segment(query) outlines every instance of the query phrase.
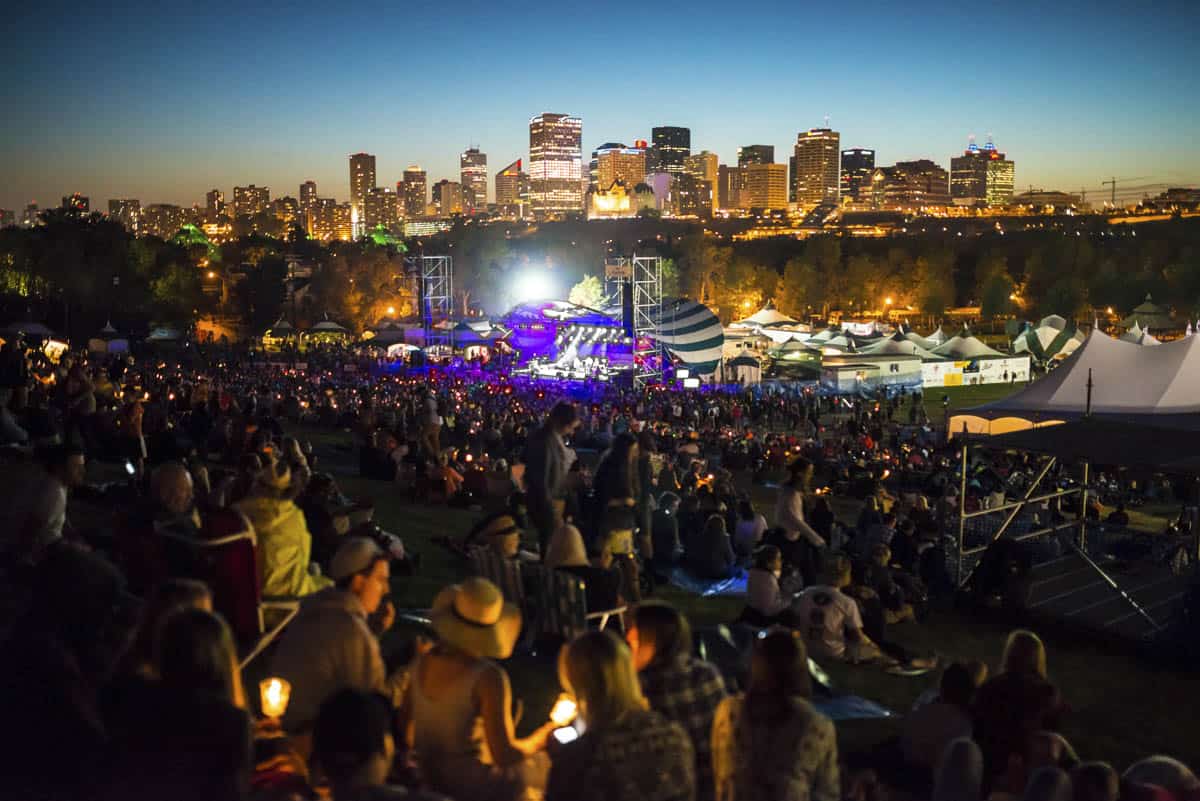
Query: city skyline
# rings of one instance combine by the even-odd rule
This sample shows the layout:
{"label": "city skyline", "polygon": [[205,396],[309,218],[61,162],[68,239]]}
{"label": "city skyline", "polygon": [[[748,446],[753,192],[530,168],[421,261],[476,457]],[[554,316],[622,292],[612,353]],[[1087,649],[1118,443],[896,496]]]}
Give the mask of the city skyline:
{"label": "city skyline", "polygon": [[[872,48],[846,63],[843,38],[831,35],[794,48],[801,30],[841,30],[843,10],[779,5],[764,9],[778,24],[761,26],[719,14],[720,6],[699,2],[672,36],[655,42],[653,80],[635,68],[621,73],[599,68],[589,59],[559,59],[557,49],[532,46],[567,29],[579,53],[614,34],[620,23],[568,2],[551,21],[528,8],[468,4],[464,11],[480,29],[520,27],[526,55],[510,68],[481,70],[469,60],[392,84],[360,79],[396,68],[393,32],[400,30],[418,52],[435,52],[462,32],[433,8],[358,8],[333,16],[314,5],[283,16],[269,10],[204,7],[162,14],[150,7],[78,8],[66,20],[49,8],[18,6],[7,18],[18,35],[0,58],[8,75],[0,100],[10,124],[0,142],[0,207],[19,210],[32,199],[47,208],[74,191],[92,197],[98,209],[110,198],[138,198],[144,203],[202,204],[207,189],[253,184],[291,195],[303,180],[315,180],[325,196],[350,198],[345,157],[358,151],[377,155],[379,185],[393,185],[408,164],[423,164],[431,181],[457,178],[461,151],[475,144],[499,165],[528,156],[528,119],[543,112],[567,113],[583,120],[583,153],[609,141],[649,140],[654,126],[689,127],[693,153],[705,148],[729,165],[746,142],[773,144],[777,154],[789,153],[798,132],[827,125],[840,132],[842,148],[873,148],[878,165],[928,158],[947,168],[972,133],[982,143],[989,133],[1018,164],[1017,186],[1097,193],[1111,175],[1186,186],[1200,181],[1200,161],[1188,139],[1200,119],[1187,60],[1200,13],[1194,3],[1165,2],[1136,17],[1108,13],[1109,2],[1004,8],[977,25],[976,10],[947,3],[923,3],[918,8],[862,5],[853,10],[862,32],[889,31]],[[938,41],[970,35],[971,48],[936,47]],[[643,10],[650,28],[674,12],[654,8]],[[989,52],[976,66],[959,54]],[[340,59],[352,40],[358,59]],[[272,79],[247,80],[258,71]]]}

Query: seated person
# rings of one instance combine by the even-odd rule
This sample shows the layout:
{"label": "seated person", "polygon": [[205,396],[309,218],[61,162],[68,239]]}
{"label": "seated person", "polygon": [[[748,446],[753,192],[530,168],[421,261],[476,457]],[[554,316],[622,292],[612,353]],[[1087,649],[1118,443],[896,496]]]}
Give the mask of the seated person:
{"label": "seated person", "polygon": [[376,635],[367,620],[382,608],[379,627],[386,632],[394,620],[394,611],[384,597],[389,593],[390,567],[387,555],[367,538],[348,538],[337,551],[329,572],[335,584],[305,599],[301,604],[299,612],[284,631],[272,661],[272,674],[290,681],[292,688],[291,699],[282,721],[284,727],[290,734],[304,738],[311,733],[320,705],[337,690],[347,687],[382,694],[398,705],[405,682],[404,671],[387,674]]}
{"label": "seated person", "polygon": [[897,571],[890,565],[891,551],[886,544],[878,543],[871,548],[870,560],[863,567],[860,585],[869,589],[875,594],[882,607],[886,622],[890,624],[912,619],[914,615],[914,607],[908,601],[907,593],[896,579]]}
{"label": "seated person", "polygon": [[[313,560],[326,565],[346,536],[370,536],[373,532],[369,531],[375,508],[368,503],[355,504],[343,496],[333,476],[328,473],[315,473],[296,502],[303,512],[306,524],[313,538]],[[401,558],[404,553],[392,554],[394,558]]]}
{"label": "seated person", "polygon": [[1125,508],[1125,504],[1122,502],[1117,504],[1116,508],[1108,515],[1105,522],[1111,525],[1121,527],[1128,526],[1130,521],[1129,516]]}
{"label": "seated person", "polygon": [[814,655],[852,662],[866,662],[878,659],[881,653],[877,645],[871,641],[863,631],[863,620],[857,603],[842,591],[851,584],[851,562],[845,555],[838,554],[830,558],[822,583],[804,589],[797,602],[797,612],[809,651]]}
{"label": "seated person", "polygon": [[310,571],[312,540],[302,512],[290,498],[291,473],[287,461],[267,459],[267,464],[259,473],[249,496],[233,505],[249,519],[258,537],[258,564],[261,592],[264,597],[296,597],[308,595],[331,586],[331,580]]}
{"label": "seated person", "polygon": [[714,514],[709,517],[701,531],[689,540],[685,561],[687,567],[695,576],[702,579],[719,580],[729,578],[735,568],[736,560],[723,517]]}
{"label": "seated person", "polygon": [[465,479],[463,475],[455,469],[450,462],[449,454],[444,453],[439,456],[437,466],[432,474],[432,479],[436,488],[441,490],[447,500],[453,498],[462,490]]}
{"label": "seated person", "polygon": [[0,553],[15,562],[36,562],[48,547],[62,540],[67,522],[68,492],[84,483],[86,473],[85,458],[82,450],[66,445],[52,446],[42,455],[41,469],[27,473],[20,478],[17,486],[11,486],[10,503],[6,505],[3,538],[0,542]]}
{"label": "seated person", "polygon": [[965,664],[952,663],[943,673],[940,681],[938,699],[911,712],[904,718],[901,736],[901,749],[906,762],[926,772],[930,777],[947,745],[958,737],[971,737],[972,729],[970,706],[977,686],[971,671]]}
{"label": "seated person", "polygon": [[664,492],[658,502],[658,508],[653,515],[652,524],[653,565],[656,570],[665,573],[678,563],[683,553],[683,547],[680,540],[679,520],[678,515],[680,504],[680,497],[672,492]]}
{"label": "seated person", "polygon": [[548,548],[545,563],[548,567],[565,571],[577,576],[584,581],[587,608],[589,612],[605,611],[623,606],[624,602],[621,598],[622,575],[614,566],[611,548],[597,547],[590,554],[585,548],[582,536],[576,527],[566,522],[555,531]]}
{"label": "seated person", "polygon": [[792,596],[783,594],[780,583],[783,573],[783,558],[778,548],[771,545],[763,545],[754,552],[754,564],[748,571],[747,594],[747,605],[742,614],[742,620],[750,624],[763,627],[775,624],[794,627],[800,621],[792,609]]}
{"label": "seated person", "polygon": [[743,499],[737,504],[737,521],[734,540],[734,548],[739,557],[750,557],[761,542],[768,528],[767,521],[762,514],[755,511],[749,500]]}

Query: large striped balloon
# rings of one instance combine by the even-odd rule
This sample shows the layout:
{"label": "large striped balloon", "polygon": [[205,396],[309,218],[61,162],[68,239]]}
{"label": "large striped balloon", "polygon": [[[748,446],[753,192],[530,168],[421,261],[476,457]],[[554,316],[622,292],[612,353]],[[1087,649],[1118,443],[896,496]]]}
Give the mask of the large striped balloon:
{"label": "large striped balloon", "polygon": [[712,374],[721,360],[724,342],[724,329],[715,313],[702,304],[687,299],[663,300],[661,316],[657,320],[655,339],[667,347],[668,351],[695,372],[701,374]]}

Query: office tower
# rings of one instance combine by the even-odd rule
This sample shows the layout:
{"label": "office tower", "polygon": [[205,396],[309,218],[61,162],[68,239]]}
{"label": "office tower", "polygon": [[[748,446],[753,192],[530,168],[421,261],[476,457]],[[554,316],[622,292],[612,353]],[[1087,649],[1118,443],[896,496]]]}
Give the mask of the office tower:
{"label": "office tower", "polygon": [[71,213],[85,215],[89,213],[90,209],[90,202],[89,198],[78,193],[74,193],[68,196],[63,196],[61,207],[62,209]]}
{"label": "office tower", "polygon": [[688,173],[709,184],[709,189],[708,193],[711,201],[710,207],[707,213],[715,212],[718,207],[718,192],[719,169],[718,158],[716,154],[704,150],[697,154],[690,155],[685,161],[685,168]]}
{"label": "office tower", "polygon": [[530,119],[530,199],[533,214],[542,217],[582,211],[581,119],[563,114],[544,113]]}
{"label": "office tower", "polygon": [[652,129],[651,141],[656,155],[655,171],[667,172],[677,177],[686,172],[685,161],[690,154],[690,129],[676,126],[660,126]]}
{"label": "office tower", "polygon": [[625,149],[626,145],[622,143],[612,142],[608,142],[601,145],[591,152],[591,156],[589,164],[589,191],[593,192],[599,189],[599,155],[606,151],[616,149]]}
{"label": "office tower", "polygon": [[0,228],[10,227],[16,225],[16,215],[13,210],[5,209],[0,209]]}
{"label": "office tower", "polygon": [[403,205],[406,218],[416,218],[425,216],[427,197],[427,182],[426,173],[418,165],[410,165],[403,173]]}
{"label": "office tower", "polygon": [[368,232],[380,226],[390,230],[398,227],[400,219],[400,198],[396,191],[385,187],[375,187],[368,191],[365,206],[364,228]]}
{"label": "office tower", "polygon": [[141,208],[139,199],[109,199],[108,204],[108,217],[118,222],[127,230],[132,233],[138,233],[141,214]]}
{"label": "office tower", "polygon": [[487,155],[476,148],[469,148],[460,155],[460,177],[463,194],[463,200],[464,210],[470,213],[487,210]]}
{"label": "office tower", "polygon": [[631,192],[636,185],[644,180],[646,173],[644,151],[630,148],[610,148],[598,152],[597,180],[599,190],[608,191],[616,181],[621,181]]}
{"label": "office tower", "polygon": [[235,217],[251,216],[268,210],[270,199],[269,188],[256,186],[252,184],[245,187],[234,187],[233,194],[233,208]]}
{"label": "office tower", "polygon": [[771,164],[775,162],[773,145],[751,145],[738,148],[738,167],[740,168],[752,164]]}
{"label": "office tower", "polygon": [[223,193],[218,189],[214,188],[207,192],[205,196],[205,205],[206,215],[211,218],[215,218],[223,213],[225,209],[225,202]]}
{"label": "office tower", "polygon": [[713,208],[713,194],[714,184],[691,172],[685,172],[677,177],[673,192],[673,205],[675,213],[682,216],[707,217],[711,215]]}
{"label": "office tower", "polygon": [[783,164],[767,163],[750,163],[741,169],[741,187],[739,195],[739,201],[742,208],[771,210],[786,209],[788,203],[787,166]]}
{"label": "office tower", "polygon": [[437,216],[446,217],[463,213],[464,195],[464,187],[460,183],[443,179],[434,184],[432,191],[432,202],[437,207]]}
{"label": "office tower", "polygon": [[522,159],[518,159],[496,174],[495,179],[495,187],[496,203],[500,214],[505,217],[520,219],[524,217],[527,209],[528,201],[529,183],[527,174],[522,171]]}
{"label": "office tower", "polygon": [[837,202],[839,195],[839,160],[840,134],[828,128],[816,128],[798,133],[794,149],[793,195],[796,203],[807,207]]}
{"label": "office tower", "polygon": [[299,203],[295,197],[285,196],[272,201],[272,208],[274,215],[282,225],[284,235],[289,235],[294,224],[303,224]]}
{"label": "office tower", "polygon": [[149,204],[142,210],[141,225],[141,231],[144,235],[153,236],[166,240],[174,236],[183,226],[187,221],[187,210],[179,206],[171,204]]}
{"label": "office tower", "polygon": [[[373,154],[357,153],[349,156],[350,198],[352,218],[361,222],[365,217],[365,205],[367,192],[376,186],[376,158]],[[355,236],[359,235],[361,231],[356,231]]]}
{"label": "office tower", "polygon": [[[922,159],[913,161],[899,162],[892,167],[876,168],[872,178],[873,204],[875,208],[894,210],[914,211],[925,207],[949,205],[950,201],[947,170],[928,159]],[[860,198],[863,191],[860,186]]]}
{"label": "office tower", "polygon": [[22,227],[34,227],[40,223],[40,211],[36,202],[32,202],[25,207],[22,214],[21,223]]}
{"label": "office tower", "polygon": [[727,165],[719,165],[718,169],[717,192],[717,208],[724,210],[733,210],[741,208],[739,200],[741,181],[740,168]]}
{"label": "office tower", "polygon": [[1006,158],[1006,154],[999,152],[990,138],[988,142],[981,148],[972,140],[962,155],[951,158],[950,191],[953,202],[957,205],[987,206],[991,207],[1008,205],[1012,201],[1014,176],[1014,163]]}
{"label": "office tower", "polygon": [[842,199],[859,200],[860,187],[869,189],[871,178],[875,168],[875,150],[860,148],[852,148],[841,151],[841,163],[840,192]]}

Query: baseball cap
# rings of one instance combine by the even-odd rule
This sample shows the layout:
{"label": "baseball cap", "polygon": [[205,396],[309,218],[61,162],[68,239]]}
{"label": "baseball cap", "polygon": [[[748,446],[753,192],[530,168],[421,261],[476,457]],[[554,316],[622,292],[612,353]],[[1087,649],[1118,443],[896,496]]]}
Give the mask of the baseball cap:
{"label": "baseball cap", "polygon": [[350,537],[337,550],[330,564],[329,576],[335,583],[368,569],[376,559],[386,557],[385,553],[370,539],[363,537]]}

